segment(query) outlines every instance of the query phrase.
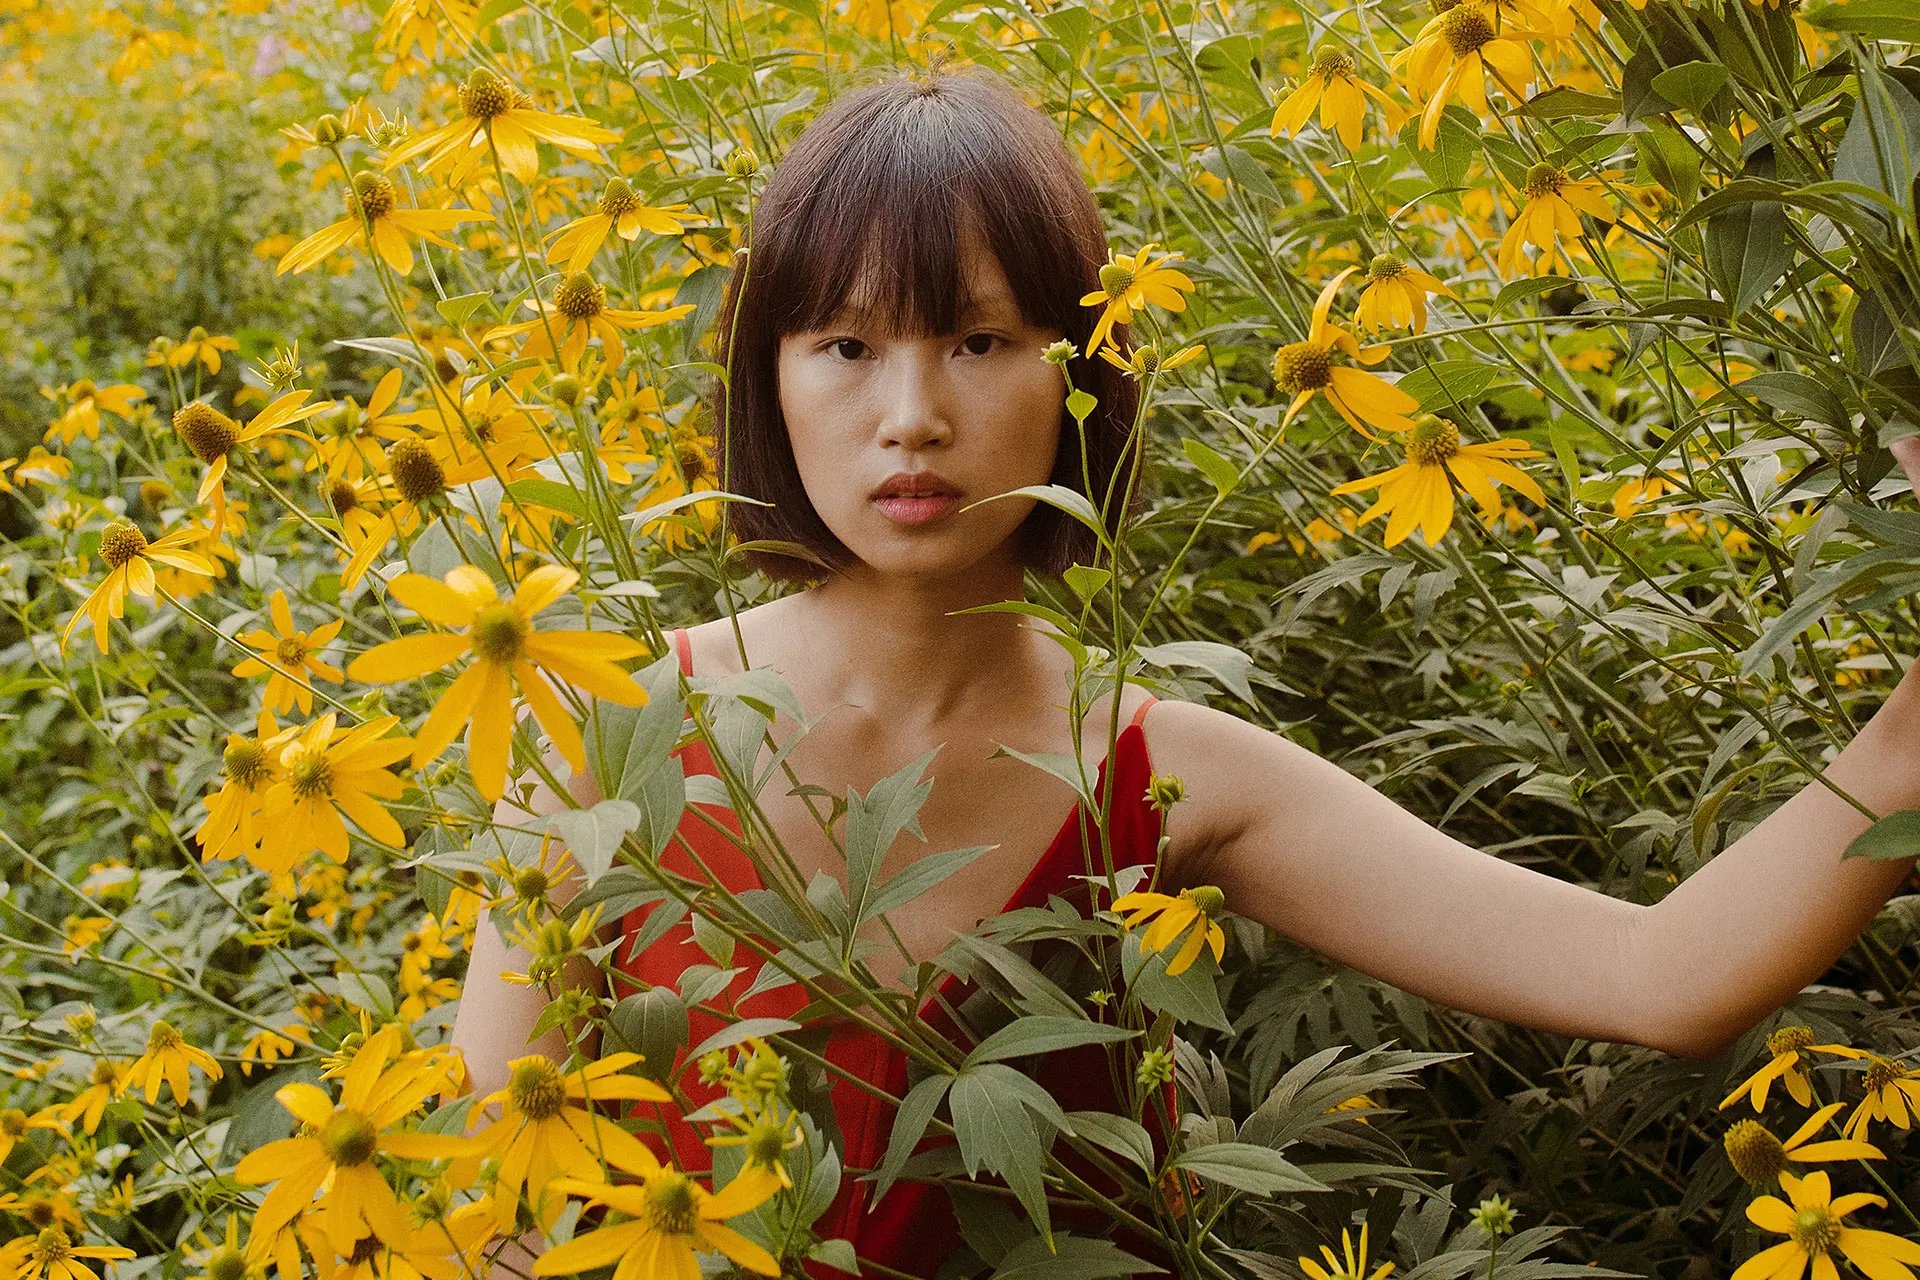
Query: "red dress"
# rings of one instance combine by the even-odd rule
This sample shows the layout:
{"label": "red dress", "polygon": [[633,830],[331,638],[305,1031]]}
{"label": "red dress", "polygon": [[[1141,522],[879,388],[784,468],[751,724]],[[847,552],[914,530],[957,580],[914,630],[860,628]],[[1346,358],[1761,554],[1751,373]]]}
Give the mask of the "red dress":
{"label": "red dress", "polygon": [[[961,1246],[958,1227],[945,1192],[935,1184],[897,1180],[870,1213],[867,1208],[871,1184],[856,1178],[879,1165],[885,1153],[895,1108],[843,1080],[833,1079],[830,1094],[845,1144],[840,1192],[814,1228],[821,1237],[851,1240],[860,1259],[926,1277]],[[1153,865],[1160,835],[1160,816],[1145,799],[1152,767],[1140,723],[1154,700],[1149,698],[1118,737],[1110,830],[1116,867]],[[1002,910],[1045,906],[1049,895],[1084,899],[1082,837],[1091,842],[1098,867],[1098,830],[1075,803],[1045,852]],[[762,886],[747,857],[689,812],[660,860],[675,873],[697,878],[700,873],[681,842],[691,845],[722,885],[736,893]],[[827,1060],[901,1098],[908,1089],[908,1057],[863,1028],[846,1025],[829,1033]],[[1097,1046],[1046,1057],[1037,1075],[1066,1110],[1113,1107],[1108,1081]],[[709,959],[692,941],[691,926],[683,919],[638,956],[615,955],[619,970],[649,984],[676,988],[685,968]],[[808,1002],[804,989],[794,983],[739,1000],[758,974],[751,952],[738,958],[746,967],[712,1003],[744,1017],[791,1017]],[[664,1106],[641,1103],[630,1114],[660,1120],[670,1136],[674,1161],[689,1173],[709,1170],[712,1160],[700,1132]],[[683,1089],[697,1107],[719,1095],[719,1089],[703,1085],[684,1049],[673,1067]],[[707,745],[696,741],[680,752],[688,776],[715,772]],[[697,1009],[691,1010],[689,1046],[697,1045],[726,1023]],[[920,1009],[920,1018],[953,1039],[965,1039],[932,999]],[[950,975],[938,989],[949,1005],[957,1005],[968,986]],[[683,672],[691,675],[691,649],[685,631],[673,633]],[[641,928],[654,903],[624,916],[623,938]],[[708,805],[708,813],[735,834],[741,829],[732,811]],[[1094,794],[1098,796],[1109,765],[1103,761]],[[824,1277],[842,1274],[809,1266],[809,1273]]]}

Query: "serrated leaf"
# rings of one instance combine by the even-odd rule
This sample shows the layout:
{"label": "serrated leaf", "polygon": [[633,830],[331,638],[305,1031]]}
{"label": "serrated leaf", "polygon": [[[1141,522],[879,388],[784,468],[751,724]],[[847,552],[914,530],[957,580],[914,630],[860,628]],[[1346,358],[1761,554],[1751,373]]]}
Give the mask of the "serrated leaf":
{"label": "serrated leaf", "polygon": [[1074,1111],[1067,1114],[1071,1133],[1125,1158],[1149,1175],[1153,1172],[1154,1157],[1151,1139],[1144,1128],[1135,1121],[1106,1111]]}
{"label": "serrated leaf", "polygon": [[940,1075],[929,1077],[915,1085],[903,1099],[896,1113],[884,1157],[875,1177],[875,1187],[870,1204],[876,1204],[899,1176],[914,1148],[920,1141],[954,1080],[953,1076]]}
{"label": "serrated leaf", "polygon": [[1110,1240],[1061,1235],[1050,1242],[1040,1238],[1028,1239],[1015,1246],[1005,1254],[990,1280],[1101,1280],[1105,1278],[1162,1272],[1160,1267],[1129,1255]]}
{"label": "serrated leaf", "polygon": [[1267,1148],[1240,1143],[1223,1143],[1189,1150],[1174,1161],[1174,1167],[1190,1171],[1204,1178],[1256,1195],[1272,1195],[1284,1192],[1330,1191],[1329,1187],[1308,1175],[1278,1153]]}

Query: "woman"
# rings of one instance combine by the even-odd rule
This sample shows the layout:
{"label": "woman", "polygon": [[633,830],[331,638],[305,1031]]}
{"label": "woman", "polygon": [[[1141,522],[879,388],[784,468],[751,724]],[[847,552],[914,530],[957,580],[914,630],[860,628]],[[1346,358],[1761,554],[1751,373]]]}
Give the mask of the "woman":
{"label": "woman", "polygon": [[[772,728],[796,776],[835,795],[861,790],[938,747],[920,841],[896,842],[881,879],[927,852],[987,844],[992,851],[903,908],[866,932],[888,948],[880,979],[910,989],[918,964],[1003,907],[1065,891],[1082,864],[1069,787],[996,749],[1071,753],[1077,728],[1065,719],[1073,664],[1062,646],[1018,613],[958,611],[1023,597],[1023,571],[1058,572],[1090,552],[1086,530],[1028,497],[990,498],[1051,481],[1101,498],[1115,481],[1132,493],[1127,434],[1136,403],[1132,385],[1103,361],[1074,360],[1074,382],[1099,397],[1081,446],[1058,368],[1041,356],[1062,337],[1085,349],[1096,314],[1080,304],[1108,257],[1095,203],[1051,122],[989,79],[950,75],[882,83],[842,97],[796,141],[766,187],[718,324],[732,392],[719,398],[728,488],[774,505],[736,508],[737,536],[800,543],[832,567],[819,584],[675,636],[684,669],[703,677],[768,667],[789,683],[812,727],[801,739],[783,715]],[[1231,908],[1363,972],[1444,1005],[1563,1035],[1634,1043],[1709,1058],[1819,975],[1870,920],[1913,863],[1839,859],[1868,820],[1826,788],[1812,784],[1654,908],[1627,904],[1483,854],[1439,832],[1310,751],[1219,711],[1126,688],[1086,710],[1080,740],[1105,741],[1109,724],[1128,725],[1113,760],[1116,862],[1151,864],[1159,824],[1140,796],[1150,771],[1186,781],[1159,856],[1158,888],[1218,885]],[[507,1060],[530,1051],[565,1056],[557,1034],[527,1040],[545,997],[493,979],[526,961],[481,928],[454,1035],[483,1094],[504,1081]],[[1920,806],[1920,688],[1911,672],[1826,776],[1881,813]],[[864,1256],[919,1275],[943,1261],[932,1199],[866,1216],[850,1179],[823,1227],[850,1235]],[[760,802],[805,882],[842,864],[804,800],[769,786]],[[887,1117],[846,1094],[848,1164],[873,1163]],[[643,981],[672,982],[686,955],[684,925],[625,966]],[[762,553],[755,564],[793,582],[815,567]],[[875,1058],[866,1067],[896,1095],[905,1067]],[[719,859],[713,835],[689,819],[681,833]],[[1920,452],[1910,440],[1897,453],[1911,480],[1920,475]],[[736,890],[752,873],[741,865],[714,872]],[[595,801],[591,780],[574,779],[576,801]],[[690,775],[710,764],[696,748],[684,757]],[[526,813],[503,803],[498,820],[525,824]]]}

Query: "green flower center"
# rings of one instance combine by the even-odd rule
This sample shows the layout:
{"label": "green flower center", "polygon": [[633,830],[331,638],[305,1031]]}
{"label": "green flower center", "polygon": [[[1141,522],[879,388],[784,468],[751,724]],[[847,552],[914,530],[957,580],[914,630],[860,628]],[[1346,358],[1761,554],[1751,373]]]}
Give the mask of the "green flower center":
{"label": "green flower center", "polygon": [[1317,55],[1311,69],[1311,74],[1326,82],[1351,77],[1355,70],[1355,62],[1351,56],[1343,52],[1335,50],[1326,50]]}
{"label": "green flower center", "polygon": [[1162,362],[1161,352],[1156,344],[1146,342],[1133,351],[1133,363],[1141,373],[1151,373],[1158,370]]}
{"label": "green flower center", "polygon": [[1394,279],[1408,270],[1403,260],[1396,255],[1384,252],[1374,256],[1369,264],[1368,271],[1369,279],[1376,282]]}
{"label": "green flower center", "polygon": [[1565,171],[1549,163],[1543,162],[1530,167],[1525,178],[1524,193],[1530,199],[1537,199],[1557,194],[1569,179]]}
{"label": "green flower center", "polygon": [[223,766],[228,779],[245,789],[251,789],[266,772],[266,758],[264,749],[258,739],[244,739],[227,745],[223,753]]}
{"label": "green flower center", "polygon": [[185,405],[174,414],[173,423],[181,439],[201,462],[211,463],[226,455],[237,442],[240,431],[239,423],[202,401],[194,401]]}
{"label": "green flower center", "polygon": [[509,1100],[527,1118],[537,1123],[560,1115],[565,1103],[564,1083],[558,1067],[548,1057],[536,1055],[518,1062],[512,1069],[508,1087]]}
{"label": "green flower center", "polygon": [[1440,466],[1459,452],[1460,434],[1456,425],[1438,417],[1426,417],[1417,422],[1410,433],[1406,447],[1409,458],[1421,466]]}
{"label": "green flower center", "polygon": [[522,900],[533,902],[545,899],[551,888],[551,883],[545,872],[540,867],[526,867],[518,870],[514,875],[513,884],[515,895]]}
{"label": "green flower center", "polygon": [[1117,263],[1107,263],[1100,268],[1098,275],[1100,286],[1110,299],[1122,298],[1134,284],[1135,278],[1133,271],[1127,266]]}
{"label": "green flower center", "polygon": [[484,660],[504,665],[517,661],[524,652],[525,641],[532,631],[531,625],[510,604],[497,603],[480,610],[470,627],[469,634],[474,651]]}
{"label": "green flower center", "polygon": [[640,202],[630,186],[624,179],[614,178],[608,184],[598,204],[598,212],[610,218],[617,218],[640,206]]}
{"label": "green flower center", "polygon": [[654,1230],[668,1234],[687,1235],[693,1233],[697,1220],[697,1207],[694,1184],[684,1173],[668,1170],[648,1179],[645,1202],[645,1220]]}
{"label": "green flower center", "polygon": [[362,1165],[372,1160],[377,1144],[377,1132],[367,1118],[352,1110],[336,1110],[323,1128],[319,1139],[329,1160],[336,1166],[347,1167]]}
{"label": "green flower center", "polygon": [[469,118],[486,121],[505,112],[514,106],[515,94],[512,86],[498,74],[484,67],[476,67],[460,92],[461,107]]}
{"label": "green flower center", "polygon": [[346,198],[347,212],[353,215],[363,215],[369,220],[378,220],[392,211],[396,202],[394,186],[390,179],[378,173],[362,172],[354,177],[352,187]]}
{"label": "green flower center", "polygon": [[1290,396],[1326,387],[1330,383],[1332,368],[1328,349],[1313,342],[1301,341],[1282,346],[1276,354],[1274,361],[1274,376],[1277,384]]}
{"label": "green flower center", "polygon": [[1770,1035],[1766,1043],[1768,1055],[1776,1057],[1810,1047],[1815,1040],[1811,1028],[1803,1025],[1781,1027]]}
{"label": "green flower center", "polygon": [[206,1269],[210,1280],[244,1280],[248,1270],[245,1254],[237,1250],[223,1245],[210,1256],[206,1264]]}
{"label": "green flower center", "polygon": [[11,1108],[0,1112],[0,1134],[17,1140],[26,1132],[27,1117],[23,1109]]}
{"label": "green flower center", "polygon": [[287,767],[288,782],[296,799],[303,800],[331,797],[332,767],[323,747],[300,747]]}
{"label": "green flower center", "polygon": [[1825,1206],[1811,1206],[1801,1209],[1795,1214],[1791,1239],[1810,1255],[1831,1253],[1837,1243],[1842,1227]]}
{"label": "green flower center", "polygon": [[747,1132],[743,1146],[749,1162],[762,1167],[770,1168],[779,1165],[787,1145],[787,1132],[777,1120],[770,1116],[763,1116],[754,1123]]}
{"label": "green flower center", "polygon": [[1191,903],[1200,912],[1210,918],[1217,917],[1224,907],[1225,900],[1223,891],[1212,885],[1202,885],[1181,891],[1180,897]]}
{"label": "green flower center", "polygon": [[32,1258],[46,1269],[51,1271],[52,1265],[63,1261],[70,1256],[70,1240],[65,1231],[57,1226],[50,1226],[41,1230],[36,1237]]}
{"label": "green flower center", "polygon": [[144,554],[149,544],[137,526],[130,521],[121,520],[108,525],[102,534],[99,549],[100,558],[112,569],[118,569]]}
{"label": "green flower center", "polygon": [[164,1019],[155,1022],[150,1031],[147,1047],[149,1053],[158,1053],[176,1050],[184,1043],[183,1036]]}
{"label": "green flower center", "polygon": [[96,1086],[111,1086],[117,1083],[117,1074],[112,1063],[106,1059],[99,1059],[94,1063],[91,1073],[91,1083]]}
{"label": "green flower center", "polygon": [[1877,1055],[1869,1055],[1869,1064],[1864,1076],[1864,1086],[1869,1095],[1876,1093],[1888,1087],[1906,1075],[1906,1070],[1899,1062]]}
{"label": "green flower center", "polygon": [[1447,10],[1443,16],[1440,29],[1442,37],[1456,57],[1463,58],[1474,54],[1495,37],[1495,29],[1479,7],[1461,4]]}
{"label": "green flower center", "polygon": [[590,320],[600,314],[605,307],[606,289],[585,272],[578,272],[568,276],[554,293],[553,305],[562,317],[574,321]]}
{"label": "green flower center", "polygon": [[75,403],[92,398],[97,394],[97,385],[86,378],[73,383],[68,386],[67,393],[70,400]]}
{"label": "green flower center", "polygon": [[305,662],[308,652],[305,642],[296,636],[279,639],[275,651],[276,660],[283,667],[298,667]]}
{"label": "green flower center", "polygon": [[1773,1184],[1787,1165],[1785,1149],[1781,1141],[1757,1121],[1743,1118],[1730,1127],[1723,1139],[1729,1161],[1737,1173],[1749,1184],[1756,1187]]}
{"label": "green flower center", "polygon": [[191,327],[187,336],[187,343],[195,344],[207,341],[210,335],[204,326],[196,325]]}
{"label": "green flower center", "polygon": [[446,486],[445,472],[424,443],[410,439],[397,442],[389,452],[389,470],[396,487],[404,500],[418,503],[443,492]]}

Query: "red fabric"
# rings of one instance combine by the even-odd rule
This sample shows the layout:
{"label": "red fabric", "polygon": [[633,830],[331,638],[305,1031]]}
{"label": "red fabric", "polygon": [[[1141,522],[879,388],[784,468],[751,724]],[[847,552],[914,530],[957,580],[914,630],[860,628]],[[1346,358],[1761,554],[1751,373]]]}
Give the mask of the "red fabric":
{"label": "red fabric", "polygon": [[[834,1110],[846,1142],[840,1193],[815,1228],[824,1237],[849,1239],[862,1259],[928,1277],[961,1246],[958,1227],[944,1190],[929,1184],[898,1180],[871,1212],[865,1211],[872,1185],[855,1179],[879,1165],[885,1153],[895,1108],[842,1080],[831,1081]],[[1111,834],[1116,867],[1151,865],[1157,855],[1160,816],[1145,799],[1152,768],[1140,724],[1151,698],[1117,738]],[[1092,842],[1094,867],[1099,865],[1098,832],[1089,819],[1076,825],[1077,801],[1043,855],[1002,910],[1045,906],[1049,895],[1078,898],[1084,910],[1086,886],[1071,877],[1086,874],[1082,838]],[[761,886],[748,858],[689,812],[660,860],[675,873],[703,879],[687,845],[720,883],[735,893]],[[826,1052],[827,1060],[899,1098],[908,1089],[908,1059],[877,1036],[856,1026],[830,1032]],[[1101,1050],[1097,1046],[1046,1057],[1039,1076],[1065,1110],[1114,1107]],[[638,956],[615,955],[620,970],[650,985],[676,987],[686,966],[707,962],[684,919]],[[739,1000],[758,974],[751,951],[736,959],[747,968],[712,1003],[743,1017],[793,1017],[808,1001],[799,985],[784,986]],[[670,1137],[673,1160],[690,1173],[711,1169],[710,1153],[699,1130],[664,1106],[641,1103],[630,1114],[660,1120]],[[720,1092],[702,1084],[684,1049],[673,1067],[689,1099],[699,1107]],[[715,772],[706,744],[694,742],[681,753],[688,776]],[[727,1024],[695,1009],[690,1013],[690,1047]],[[927,1002],[919,1016],[951,1038],[965,1039],[934,1001]],[[957,1005],[968,986],[949,976],[939,990],[949,1004]],[[653,906],[630,911],[623,921],[623,938],[635,934]],[[691,650],[684,631],[674,632],[682,670],[691,675]],[[737,834],[739,821],[726,809],[702,805],[715,820]],[[824,1278],[841,1273],[809,1267],[809,1274]],[[1095,795],[1109,767],[1102,762]]]}

